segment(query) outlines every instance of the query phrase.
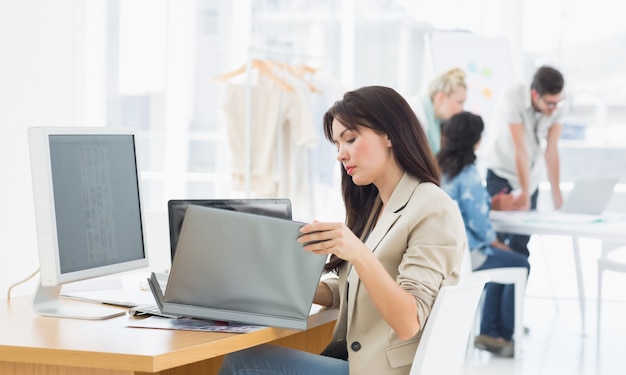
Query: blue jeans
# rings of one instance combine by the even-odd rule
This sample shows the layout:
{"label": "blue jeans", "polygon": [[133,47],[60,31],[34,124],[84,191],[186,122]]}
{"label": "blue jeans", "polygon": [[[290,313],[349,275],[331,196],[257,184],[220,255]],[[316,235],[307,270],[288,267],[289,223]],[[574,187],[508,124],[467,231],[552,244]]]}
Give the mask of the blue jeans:
{"label": "blue jeans", "polygon": [[[508,245],[511,249],[524,255],[527,257],[529,256],[528,243],[531,236],[506,233],[497,233],[497,236],[500,241]],[[507,193],[512,192],[512,187],[507,180],[498,176],[492,171],[488,169],[486,177],[486,187],[490,196],[493,196],[503,191]],[[538,189],[533,192],[531,196],[531,209],[536,209],[538,194]]]}
{"label": "blue jeans", "polygon": [[349,371],[348,362],[343,360],[288,348],[265,344],[229,354],[224,359],[222,366],[217,375],[315,375],[321,374],[330,375],[348,375]]}
{"label": "blue jeans", "polygon": [[[515,316],[514,311],[514,284],[509,284],[487,283],[485,287],[485,291],[483,308],[481,316],[480,331],[480,335],[486,335],[497,338],[501,337],[508,341],[512,340],[514,329]],[[497,249],[492,247],[487,250],[488,257],[486,261],[479,267],[475,270],[510,267],[524,267],[530,270],[530,265],[526,256],[518,253]]]}

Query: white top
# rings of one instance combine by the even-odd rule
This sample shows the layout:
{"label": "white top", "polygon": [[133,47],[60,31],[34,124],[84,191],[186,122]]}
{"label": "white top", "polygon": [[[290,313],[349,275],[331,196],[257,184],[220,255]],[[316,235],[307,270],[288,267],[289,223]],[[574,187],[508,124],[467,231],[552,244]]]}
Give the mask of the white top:
{"label": "white top", "polygon": [[547,116],[533,109],[531,101],[530,86],[520,84],[507,91],[495,110],[492,125],[494,136],[487,153],[485,161],[486,167],[502,178],[506,179],[514,189],[521,189],[516,169],[513,139],[508,124],[523,124],[525,131],[525,141],[530,163],[529,187],[531,192],[536,190],[540,182],[542,169],[544,148],[540,141],[546,139],[549,129],[555,124],[562,124],[564,113],[563,109],[559,108],[553,112],[552,116]]}
{"label": "white top", "polygon": [[[318,140],[311,108],[311,91],[296,90],[290,92],[262,83],[251,85],[251,102],[248,107],[246,88],[244,84],[228,84],[222,108],[225,117],[231,149],[232,167],[232,181],[234,190],[245,190],[249,188],[253,197],[278,197],[291,199],[294,207],[294,218],[301,212],[310,212],[311,208],[309,169],[308,150],[317,144]],[[246,138],[251,137],[250,150],[246,149]],[[250,115],[251,129],[247,129],[246,117]],[[251,154],[250,166],[248,171],[247,150]],[[247,177],[250,177],[250,186],[246,187]]]}

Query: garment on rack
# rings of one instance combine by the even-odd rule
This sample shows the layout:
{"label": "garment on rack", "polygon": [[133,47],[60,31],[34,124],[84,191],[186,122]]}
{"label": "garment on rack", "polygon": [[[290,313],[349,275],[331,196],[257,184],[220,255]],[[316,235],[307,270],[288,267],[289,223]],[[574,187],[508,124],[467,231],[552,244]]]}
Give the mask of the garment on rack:
{"label": "garment on rack", "polygon": [[[281,113],[281,103],[283,99],[283,91],[275,87],[254,85],[250,87],[251,93],[251,102],[248,108],[247,99],[247,88],[245,84],[228,84],[222,107],[224,111],[231,151],[231,168],[233,187],[236,191],[249,189],[257,195],[262,196],[271,196],[277,192],[275,163],[277,144],[276,140],[279,120],[285,116]],[[247,124],[248,116],[250,120],[250,134],[248,134]],[[246,186],[248,172],[250,179],[250,187]],[[248,136],[250,141],[249,150],[247,143]],[[250,163],[248,171],[248,157],[250,157]]]}
{"label": "garment on rack", "polygon": [[284,120],[282,124],[282,131],[278,130],[283,144],[278,146],[282,153],[278,161],[279,167],[279,180],[277,197],[289,197],[294,203],[294,216],[302,219],[311,215],[314,209],[314,200],[312,188],[313,184],[311,176],[310,150],[318,144],[318,137],[315,131],[311,108],[311,93],[303,90],[298,90],[288,94],[290,100],[287,101]]}
{"label": "garment on rack", "polygon": [[[294,207],[294,216],[307,215],[311,209],[311,190],[308,150],[319,142],[314,127],[310,104],[311,89],[296,80],[290,81],[282,75],[279,77],[293,89],[288,90],[275,84],[275,79],[259,73],[254,81],[241,84],[229,83],[227,89],[222,108],[226,121],[231,149],[233,189],[247,191],[255,197],[283,197],[291,199]],[[247,122],[250,118],[250,149],[248,154],[247,146],[248,133]],[[250,89],[250,104],[247,100],[247,89]],[[247,159],[250,155],[250,166]]]}

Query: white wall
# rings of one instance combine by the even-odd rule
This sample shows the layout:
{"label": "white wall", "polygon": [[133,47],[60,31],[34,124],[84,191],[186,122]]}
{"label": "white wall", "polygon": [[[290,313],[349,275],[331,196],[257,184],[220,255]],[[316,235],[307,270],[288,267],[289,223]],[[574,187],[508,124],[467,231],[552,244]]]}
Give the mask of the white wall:
{"label": "white wall", "polygon": [[[0,299],[4,296],[9,286],[27,277],[39,267],[28,149],[27,128],[34,126],[106,126],[105,70],[106,52],[105,26],[107,0],[22,0],[13,2],[0,0],[0,104],[0,177],[0,277]],[[166,212],[145,212],[146,244],[152,271],[162,272],[170,265],[169,237]],[[169,9],[180,19],[182,9],[189,15],[194,3],[190,0]],[[35,279],[15,289],[12,294],[30,294],[39,280]],[[186,61],[192,60],[178,48],[175,55]],[[171,62],[183,72],[188,71]],[[179,24],[192,25],[188,20]],[[180,83],[180,76],[172,75]]]}
{"label": "white wall", "polygon": [[0,125],[3,133],[0,139],[0,228],[0,292],[5,293],[8,286],[30,274],[38,268],[31,182],[26,129],[31,126],[52,125],[74,126],[79,110],[75,98],[80,97],[80,86],[76,73],[82,70],[76,65],[78,60],[75,55],[82,50],[77,42],[80,38],[76,31],[75,14],[85,9],[80,1],[60,0],[52,2],[33,0],[0,2],[0,101]]}

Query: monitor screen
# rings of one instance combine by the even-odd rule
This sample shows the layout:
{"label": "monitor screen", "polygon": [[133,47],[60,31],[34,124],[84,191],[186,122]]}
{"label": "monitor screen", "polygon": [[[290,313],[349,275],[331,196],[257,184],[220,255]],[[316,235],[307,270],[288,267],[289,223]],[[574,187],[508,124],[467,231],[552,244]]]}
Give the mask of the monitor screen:
{"label": "monitor screen", "polygon": [[[49,289],[39,297],[47,300],[52,299],[52,305],[59,303],[57,292],[62,284],[147,267],[148,261],[145,249],[139,175],[136,157],[135,135],[130,129],[110,128],[79,127],[75,128],[30,128],[29,133],[31,163],[40,266],[40,289]],[[57,315],[53,310],[50,315]]]}
{"label": "monitor screen", "polygon": [[284,199],[260,198],[258,199],[209,199],[205,200],[197,199],[190,199],[186,200],[182,199],[170,200],[168,204],[169,225],[170,233],[171,259],[173,260],[186,211],[188,205],[197,205],[207,207],[226,209],[241,212],[292,220],[292,211],[290,199]]}

